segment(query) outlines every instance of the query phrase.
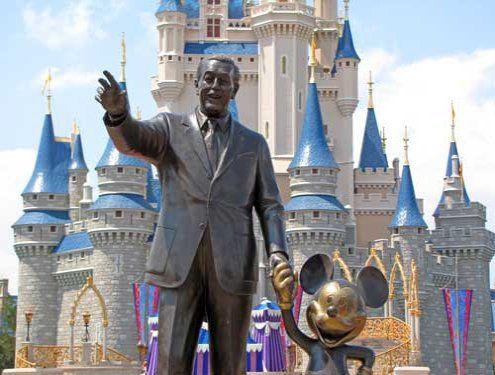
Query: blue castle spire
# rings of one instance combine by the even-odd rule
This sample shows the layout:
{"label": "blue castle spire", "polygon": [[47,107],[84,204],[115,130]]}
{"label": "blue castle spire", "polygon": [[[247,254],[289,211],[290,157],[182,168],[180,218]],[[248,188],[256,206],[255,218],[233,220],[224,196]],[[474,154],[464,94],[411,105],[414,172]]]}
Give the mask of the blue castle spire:
{"label": "blue castle spire", "polygon": [[27,185],[23,191],[23,194],[30,193],[41,193],[68,194],[68,166],[70,159],[70,143],[66,141],[59,141],[55,139],[53,125],[52,114],[48,112],[45,116],[35,166],[31,177]]}
{"label": "blue castle spire", "polygon": [[305,115],[299,143],[297,150],[288,170],[301,167],[319,167],[340,169],[338,165],[335,161],[326,141],[323,129],[323,124],[316,83],[310,82],[308,85],[308,95],[306,103]]}
{"label": "blue castle spire", "polygon": [[[450,142],[448,155],[446,167],[445,177],[452,177],[452,160],[454,156],[459,157],[459,154],[456,142],[455,135],[455,113],[453,110],[452,129],[451,142]],[[470,198],[467,192],[465,185],[463,180],[463,195],[464,203],[469,206],[470,204]],[[438,216],[440,208],[439,206],[445,203],[445,195],[443,191],[441,197],[433,216]],[[461,174],[462,172],[462,166],[461,168]]]}
{"label": "blue castle spire", "polygon": [[373,168],[374,171],[378,168],[388,169],[388,162],[382,146],[382,141],[379,132],[374,108],[373,97],[373,92],[372,85],[374,84],[370,73],[370,78],[368,83],[369,87],[369,99],[367,116],[360,157],[359,166],[363,171],[366,168]]}
{"label": "blue castle spire", "polygon": [[339,39],[335,59],[355,59],[360,60],[360,59],[355,49],[349,20],[347,18],[344,22],[343,31],[342,35]]}
{"label": "blue castle spire", "polygon": [[71,160],[69,167],[70,170],[83,170],[88,171],[88,168],[85,161],[82,144],[81,136],[78,132],[75,136],[74,140],[72,153]]}
{"label": "blue castle spire", "polygon": [[407,227],[416,227],[427,228],[427,226],[420,211],[417,203],[413,181],[408,160],[408,148],[407,127],[406,130],[406,134],[404,139],[405,143],[405,160],[402,172],[399,194],[396,207],[395,213],[389,226],[390,228]]}

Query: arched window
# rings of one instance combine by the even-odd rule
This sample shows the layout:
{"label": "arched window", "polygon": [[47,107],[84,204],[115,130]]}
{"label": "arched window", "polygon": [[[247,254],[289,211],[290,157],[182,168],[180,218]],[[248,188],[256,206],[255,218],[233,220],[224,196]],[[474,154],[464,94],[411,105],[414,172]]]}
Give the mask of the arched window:
{"label": "arched window", "polygon": [[283,75],[286,75],[287,73],[287,57],[285,56],[284,55],[281,59],[281,71]]}

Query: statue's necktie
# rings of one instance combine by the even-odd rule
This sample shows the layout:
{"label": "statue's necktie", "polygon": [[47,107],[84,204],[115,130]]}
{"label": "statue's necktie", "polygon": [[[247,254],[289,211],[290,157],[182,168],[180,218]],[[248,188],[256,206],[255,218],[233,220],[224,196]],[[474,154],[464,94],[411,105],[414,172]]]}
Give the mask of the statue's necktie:
{"label": "statue's necktie", "polygon": [[216,170],[218,159],[218,148],[217,141],[215,135],[215,131],[216,123],[214,120],[208,119],[207,122],[208,127],[204,139],[210,164],[213,172],[217,171]]}

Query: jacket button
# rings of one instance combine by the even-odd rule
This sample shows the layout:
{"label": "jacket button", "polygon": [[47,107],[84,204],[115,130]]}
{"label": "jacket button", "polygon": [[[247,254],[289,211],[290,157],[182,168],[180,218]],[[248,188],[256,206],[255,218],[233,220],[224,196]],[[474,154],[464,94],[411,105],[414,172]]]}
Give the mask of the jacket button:
{"label": "jacket button", "polygon": [[206,228],[206,224],[204,223],[200,223],[199,225],[200,229],[205,229]]}

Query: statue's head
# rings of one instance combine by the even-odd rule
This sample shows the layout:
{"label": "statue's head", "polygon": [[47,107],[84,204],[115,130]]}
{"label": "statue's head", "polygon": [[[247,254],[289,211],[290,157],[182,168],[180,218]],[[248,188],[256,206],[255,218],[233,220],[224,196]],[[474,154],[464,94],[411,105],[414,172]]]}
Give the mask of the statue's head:
{"label": "statue's head", "polygon": [[304,291],[314,297],[309,305],[306,312],[309,327],[322,343],[329,347],[339,346],[357,337],[365,326],[367,315],[366,306],[374,308],[381,307],[386,301],[388,297],[388,285],[381,271],[371,266],[364,267],[358,274],[355,284],[344,280],[333,280],[334,265],[330,258],[324,254],[316,254],[308,259],[302,267],[300,275],[300,283]]}
{"label": "statue's head", "polygon": [[195,84],[200,101],[201,110],[209,117],[221,117],[227,113],[229,101],[234,98],[239,88],[239,81],[240,75],[239,70],[232,59],[225,57],[221,57],[213,56],[202,60],[198,66]]}

